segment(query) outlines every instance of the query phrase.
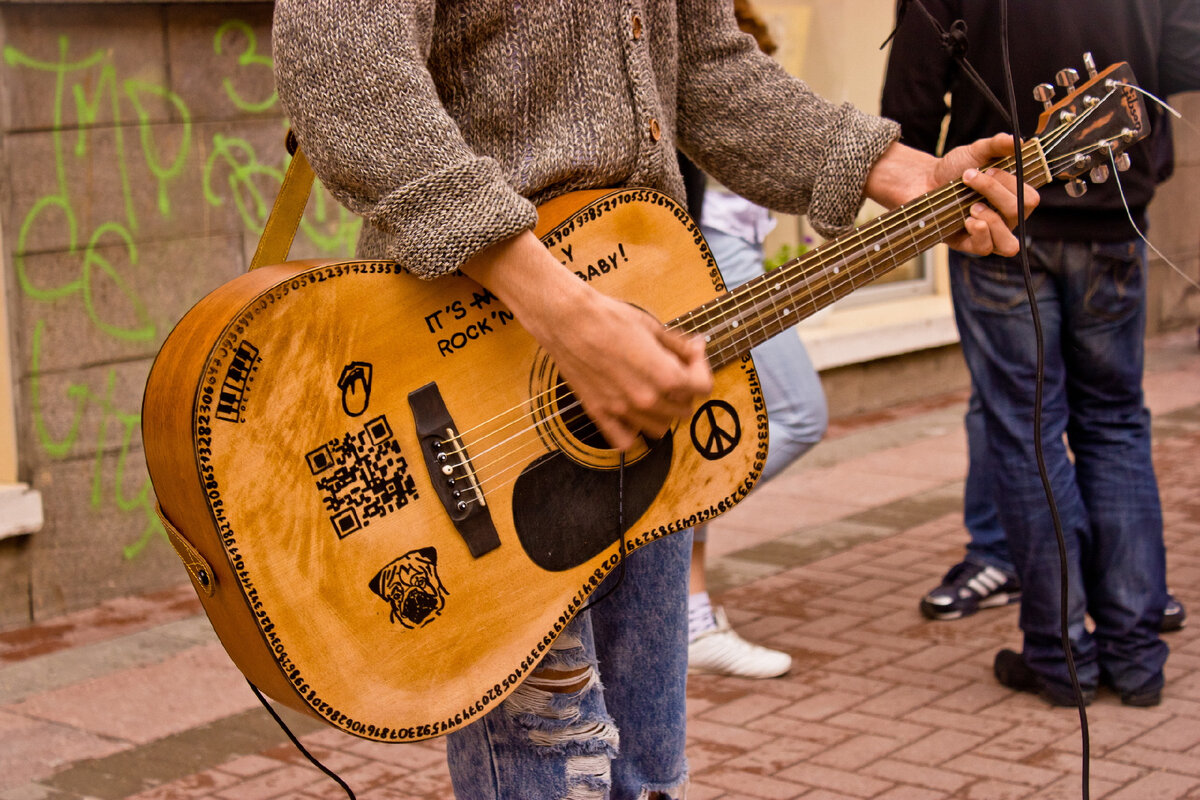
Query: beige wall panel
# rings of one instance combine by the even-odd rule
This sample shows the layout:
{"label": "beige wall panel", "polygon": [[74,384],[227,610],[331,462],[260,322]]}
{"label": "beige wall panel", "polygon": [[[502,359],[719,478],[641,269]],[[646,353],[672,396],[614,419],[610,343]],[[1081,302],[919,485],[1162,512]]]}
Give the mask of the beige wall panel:
{"label": "beige wall panel", "polygon": [[59,461],[38,468],[33,479],[46,496],[46,529],[28,538],[27,548],[30,577],[30,601],[34,619],[41,619],[92,606],[108,598],[152,591],[184,582],[186,574],[154,519],[153,504],[140,446],[95,458]]}

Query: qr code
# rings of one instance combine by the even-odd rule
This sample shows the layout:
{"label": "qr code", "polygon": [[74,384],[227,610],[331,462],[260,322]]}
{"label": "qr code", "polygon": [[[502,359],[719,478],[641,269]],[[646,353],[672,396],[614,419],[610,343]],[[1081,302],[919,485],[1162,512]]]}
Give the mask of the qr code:
{"label": "qr code", "polygon": [[373,519],[380,518],[408,504],[410,500],[418,498],[415,482],[385,415],[367,422],[360,431],[347,433],[307,453],[306,459],[326,508],[330,513],[330,520],[339,537],[345,537],[370,524]]}

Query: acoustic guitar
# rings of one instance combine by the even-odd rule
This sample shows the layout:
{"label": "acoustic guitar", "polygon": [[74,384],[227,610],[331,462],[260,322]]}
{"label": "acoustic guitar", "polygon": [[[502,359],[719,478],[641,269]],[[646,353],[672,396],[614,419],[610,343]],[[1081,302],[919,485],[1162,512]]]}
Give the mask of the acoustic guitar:
{"label": "acoustic guitar", "polygon": [[[541,206],[538,236],[563,265],[599,290],[651,312],[671,329],[703,337],[715,375],[714,393],[659,441],[642,441],[622,455],[606,447],[544,351],[491,292],[461,275],[419,281],[392,262],[372,260],[293,261],[255,268],[203,297],[168,336],[150,373],[143,408],[144,447],[162,519],[223,645],[246,677],[275,700],[361,737],[388,742],[422,740],[465,726],[499,703],[537,664],[557,635],[626,554],[661,537],[713,519],[746,497],[768,454],[767,416],[749,349],[959,231],[976,194],[959,182],[931,192],[729,293],[696,223],[670,197],[639,188],[569,194]],[[1145,112],[1127,65],[1098,72],[1043,114],[1039,135],[1022,148],[1028,182],[1037,185],[1098,170],[1148,131]]]}

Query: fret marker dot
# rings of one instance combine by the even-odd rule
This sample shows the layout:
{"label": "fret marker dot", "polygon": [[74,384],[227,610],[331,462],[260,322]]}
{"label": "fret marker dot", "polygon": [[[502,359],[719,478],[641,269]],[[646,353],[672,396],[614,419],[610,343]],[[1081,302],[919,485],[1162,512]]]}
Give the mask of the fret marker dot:
{"label": "fret marker dot", "polygon": [[918,226],[919,228],[923,228],[927,225],[926,224],[924,220],[920,220],[922,221],[919,221]]}
{"label": "fret marker dot", "polygon": [[874,247],[874,251],[878,253],[881,249],[880,245],[878,244],[877,243]]}
{"label": "fret marker dot", "polygon": [[732,327],[736,328],[737,327],[738,327],[740,323],[741,322],[737,320],[733,320],[732,323]]}

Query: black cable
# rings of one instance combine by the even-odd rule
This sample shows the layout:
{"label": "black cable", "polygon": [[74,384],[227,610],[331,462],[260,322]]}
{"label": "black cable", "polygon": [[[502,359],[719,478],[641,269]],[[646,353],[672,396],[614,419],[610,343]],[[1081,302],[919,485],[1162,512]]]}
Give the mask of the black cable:
{"label": "black cable", "polygon": [[623,582],[625,575],[626,548],[624,506],[625,453],[623,450],[620,455],[618,474],[617,520],[619,533],[619,570],[615,580],[610,587],[605,590],[603,594],[590,600],[580,611],[581,613],[594,607],[609,597]]}
{"label": "black cable", "polygon": [[[986,99],[996,108],[1012,130],[1014,139],[1015,176],[1018,184],[1017,201],[1018,220],[1016,228],[1019,248],[1017,257],[1022,269],[1027,298],[1030,306],[1035,337],[1036,358],[1033,421],[1034,448],[1040,480],[1048,503],[1058,548],[1060,572],[1060,636],[1081,725],[1082,769],[1082,800],[1089,800],[1090,739],[1086,711],[1069,637],[1068,600],[1068,571],[1065,538],[1057,505],[1045,465],[1042,436],[1042,408],[1044,389],[1044,344],[1043,333],[1026,245],[1027,239],[1023,190],[1024,172],[1021,142],[1009,44],[1008,0],[1000,0],[1002,59],[1008,102],[1007,109],[1001,104],[966,58],[967,32],[965,23],[958,19],[947,32],[921,1],[915,3],[936,31],[943,46]],[[912,0],[900,0],[897,12],[897,29],[904,12]]]}
{"label": "black cable", "polygon": [[[1060,628],[1061,640],[1081,725],[1081,782],[1082,800],[1089,800],[1090,740],[1086,710],[1078,677],[1069,635],[1068,602],[1068,570],[1065,538],[1059,513],[1044,461],[1042,434],[1042,408],[1044,384],[1044,343],[1040,315],[1033,286],[1031,270],[1026,247],[1026,229],[1022,186],[1024,181],[1021,141],[1019,126],[1014,124],[1016,177],[1018,184],[1018,223],[1019,257],[1032,316],[1036,346],[1034,421],[1034,446],[1039,475],[1048,504],[1055,533],[1059,556],[1060,576]],[[1011,118],[1018,120],[1009,46],[1008,1],[1001,0],[1001,15],[1003,64]]]}
{"label": "black cable", "polygon": [[291,742],[304,757],[338,784],[346,793],[350,800],[356,800],[356,796],[348,785],[335,773],[314,757],[303,745],[269,703],[265,697],[253,683],[247,681],[251,689],[267,711]]}

